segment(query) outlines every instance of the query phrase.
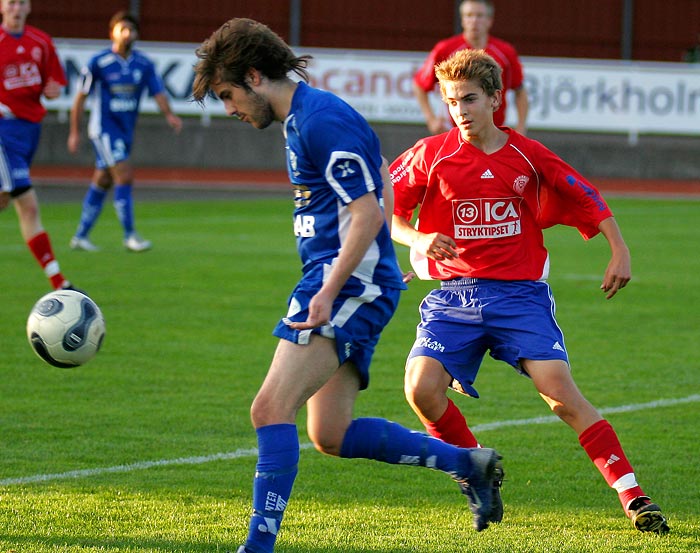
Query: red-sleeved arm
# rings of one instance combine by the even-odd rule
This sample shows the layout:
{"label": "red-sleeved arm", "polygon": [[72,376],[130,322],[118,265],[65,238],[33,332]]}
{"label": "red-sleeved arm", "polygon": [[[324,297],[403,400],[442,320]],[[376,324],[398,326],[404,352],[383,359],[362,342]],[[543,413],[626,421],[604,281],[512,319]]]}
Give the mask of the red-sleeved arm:
{"label": "red-sleeved arm", "polygon": [[53,42],[49,42],[47,52],[46,74],[44,80],[45,83],[49,78],[64,86],[67,84],[65,72],[58,56]]}
{"label": "red-sleeved arm", "polygon": [[509,54],[511,65],[511,76],[510,89],[516,90],[523,86],[524,74],[523,69],[516,50],[514,48],[510,48]]}
{"label": "red-sleeved arm", "polygon": [[417,144],[402,154],[391,164],[389,168],[394,194],[394,214],[411,222],[415,208],[423,202],[428,182],[428,172],[426,168],[425,151],[425,142],[420,140]]}
{"label": "red-sleeved arm", "polygon": [[545,228],[558,224],[576,227],[585,239],[589,239],[599,233],[598,227],[601,221],[612,216],[612,212],[596,187],[569,165],[541,144],[533,142],[532,144],[537,150],[538,171],[542,178],[541,186],[539,192],[539,206],[538,221],[541,228]]}

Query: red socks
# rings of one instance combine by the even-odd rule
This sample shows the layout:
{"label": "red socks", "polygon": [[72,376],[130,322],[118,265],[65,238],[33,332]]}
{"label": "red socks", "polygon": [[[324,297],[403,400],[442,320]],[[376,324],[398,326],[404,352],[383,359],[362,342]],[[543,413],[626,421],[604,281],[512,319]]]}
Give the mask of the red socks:
{"label": "red socks", "polygon": [[465,418],[455,404],[448,397],[448,406],[445,412],[438,421],[423,423],[429,434],[447,443],[464,448],[470,448],[479,447],[478,442],[468,427]]}
{"label": "red socks", "polygon": [[609,486],[617,491],[624,510],[634,498],[645,495],[636,481],[632,466],[627,459],[617,436],[611,425],[605,420],[601,420],[587,428],[579,437],[579,442],[595,465],[601,473]]}
{"label": "red socks", "polygon": [[[633,469],[626,456],[614,430],[607,420],[602,420],[595,423],[579,435],[579,441],[584,450],[600,472],[609,486],[617,491],[621,503],[625,511],[632,500],[645,494],[637,482]],[[448,397],[448,406],[445,412],[438,421],[424,423],[425,427],[429,434],[448,443],[465,448],[479,447],[478,442],[468,427],[465,418],[453,402]]]}
{"label": "red socks", "polygon": [[37,260],[49,279],[53,288],[58,290],[62,286],[65,280],[60,271],[59,264],[55,259],[48,235],[45,231],[41,231],[29,240],[27,244],[31,252]]}

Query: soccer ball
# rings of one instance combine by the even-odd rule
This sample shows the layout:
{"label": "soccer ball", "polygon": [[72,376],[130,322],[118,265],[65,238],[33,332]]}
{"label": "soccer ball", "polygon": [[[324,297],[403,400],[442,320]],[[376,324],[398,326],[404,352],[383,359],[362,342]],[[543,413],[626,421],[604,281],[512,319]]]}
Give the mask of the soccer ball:
{"label": "soccer ball", "polygon": [[70,368],[82,365],[92,359],[100,349],[105,333],[105,322],[99,307],[85,294],[72,290],[56,290],[40,298],[31,310],[27,323],[27,336],[30,344],[37,355],[51,365],[62,368]]}

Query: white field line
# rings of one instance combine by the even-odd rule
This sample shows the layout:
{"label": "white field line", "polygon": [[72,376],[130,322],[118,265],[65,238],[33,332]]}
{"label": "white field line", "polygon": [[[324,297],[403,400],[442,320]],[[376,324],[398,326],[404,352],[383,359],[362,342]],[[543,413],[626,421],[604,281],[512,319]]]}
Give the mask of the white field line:
{"label": "white field line", "polygon": [[[190,457],[137,462],[109,467],[77,470],[50,474],[40,474],[22,477],[10,478],[0,480],[0,486],[6,486],[45,482],[54,480],[75,479],[101,475],[109,473],[122,473],[158,467],[177,465],[193,465],[222,460],[230,460],[257,456],[258,450],[255,448],[237,450],[232,452]],[[663,399],[645,403],[634,404],[598,409],[601,414],[633,412],[700,402],[700,393],[683,398],[671,399]],[[555,415],[534,418],[506,420],[483,424],[472,427],[473,432],[482,432],[510,426],[520,426],[540,424],[547,424],[560,421]],[[312,443],[301,443],[301,449],[308,449],[312,447]]]}

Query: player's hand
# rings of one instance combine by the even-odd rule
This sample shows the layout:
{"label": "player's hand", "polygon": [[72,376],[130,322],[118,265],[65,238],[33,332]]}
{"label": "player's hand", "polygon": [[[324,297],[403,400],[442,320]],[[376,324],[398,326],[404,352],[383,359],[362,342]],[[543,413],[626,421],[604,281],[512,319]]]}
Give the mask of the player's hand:
{"label": "player's hand", "polygon": [[450,128],[445,118],[438,116],[430,119],[427,123],[428,129],[432,135],[440,134],[449,130]]}
{"label": "player's hand", "polygon": [[81,138],[79,133],[70,132],[68,138],[67,145],[68,151],[72,154],[76,154],[79,149]]}
{"label": "player's hand", "polygon": [[421,234],[418,239],[414,242],[413,247],[419,252],[436,261],[440,261],[457,258],[458,254],[456,250],[456,244],[453,238],[440,233],[434,233],[430,234]]}
{"label": "player's hand", "polygon": [[401,274],[403,274],[403,279],[402,279],[404,283],[408,283],[416,277],[416,275],[413,271],[409,271]]}
{"label": "player's hand", "polygon": [[626,249],[625,251],[612,257],[605,272],[603,281],[600,287],[602,291],[606,293],[606,299],[611,299],[620,289],[624,288],[631,279],[631,261],[629,253]]}
{"label": "player's hand", "polygon": [[321,291],[313,297],[309,303],[307,320],[304,322],[290,322],[286,324],[296,330],[306,330],[320,327],[330,322],[333,299],[325,297]]}
{"label": "player's hand", "polygon": [[169,125],[175,132],[177,135],[181,132],[183,125],[182,121],[180,117],[173,113],[169,113],[166,117],[166,119]]}
{"label": "player's hand", "polygon": [[58,97],[61,93],[63,86],[59,83],[53,79],[49,79],[44,87],[42,92],[44,96],[48,99],[54,99]]}

